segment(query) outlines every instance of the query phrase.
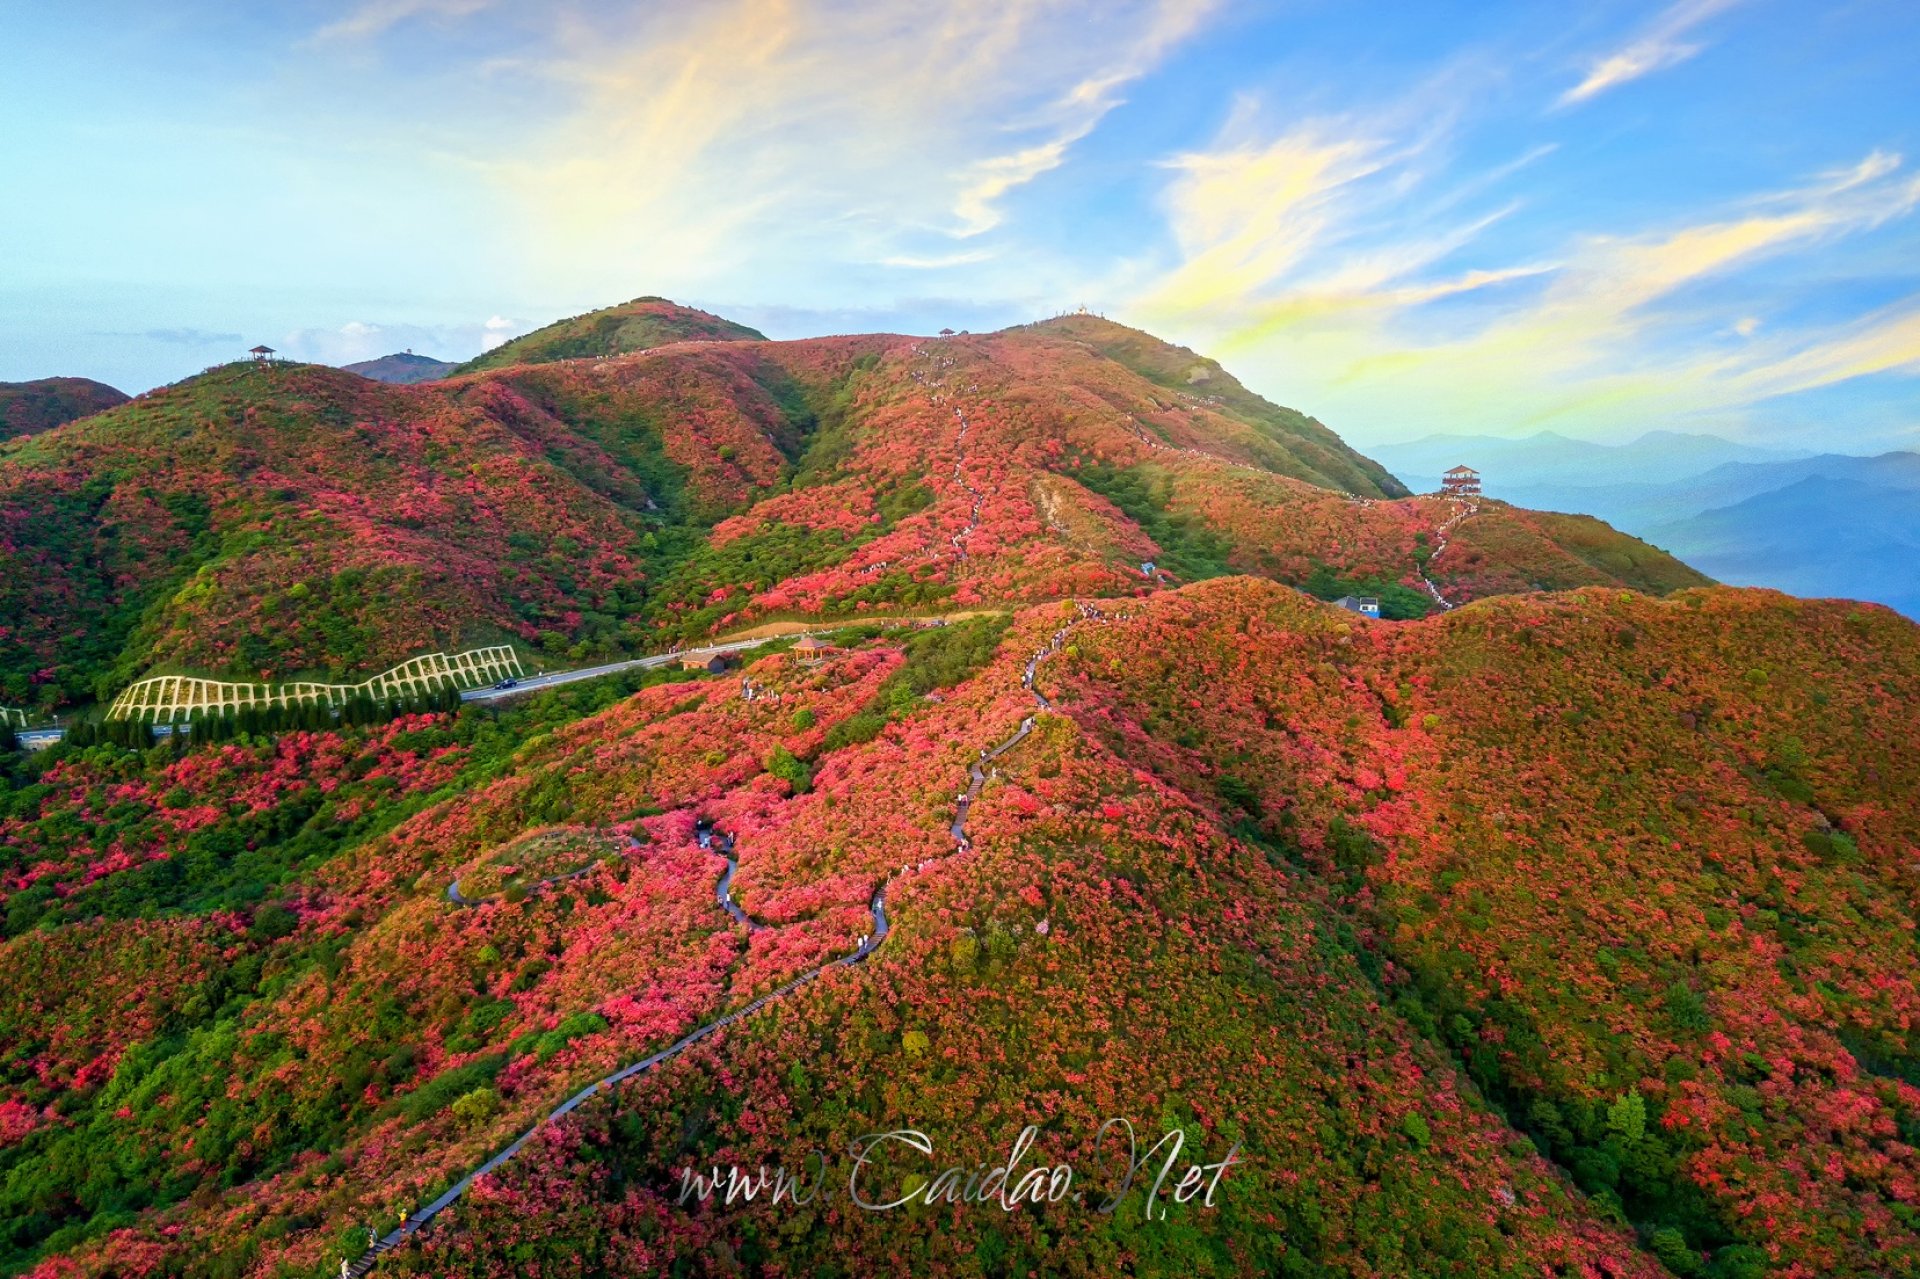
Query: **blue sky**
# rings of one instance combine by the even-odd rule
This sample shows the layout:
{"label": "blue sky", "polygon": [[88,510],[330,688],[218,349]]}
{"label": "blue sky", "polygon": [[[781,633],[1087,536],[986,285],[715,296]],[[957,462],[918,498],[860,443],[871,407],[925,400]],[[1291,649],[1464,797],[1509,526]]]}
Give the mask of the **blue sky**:
{"label": "blue sky", "polygon": [[135,390],[183,377],[263,340],[297,357],[338,363],[406,347],[453,359],[560,316],[652,292],[705,306],[784,337],[872,329],[990,328],[1084,305],[1215,355],[1262,393],[1317,415],[1361,446],[1446,431],[1626,438],[1657,427],[1856,452],[1920,444],[1920,9],[1907,0],[1679,0],[1675,3],[1231,3],[1200,0],[906,4],[818,0],[510,4],[502,0],[376,0],[260,5],[100,3],[7,8],[0,20],[0,380],[79,373]]}

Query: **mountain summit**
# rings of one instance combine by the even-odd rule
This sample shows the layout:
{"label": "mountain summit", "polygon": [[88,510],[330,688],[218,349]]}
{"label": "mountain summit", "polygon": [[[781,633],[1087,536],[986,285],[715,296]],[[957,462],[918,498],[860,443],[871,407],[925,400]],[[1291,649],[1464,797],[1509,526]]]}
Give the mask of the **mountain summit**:
{"label": "mountain summit", "polygon": [[126,403],[129,397],[113,387],[86,378],[54,377],[19,383],[0,382],[0,440],[30,435]]}
{"label": "mountain summit", "polygon": [[679,305],[665,298],[649,296],[556,322],[507,342],[462,365],[458,372],[470,372],[526,364],[622,355],[679,342],[696,341],[765,341],[765,334],[704,311]]}
{"label": "mountain summit", "polygon": [[408,351],[342,366],[344,370],[373,380],[390,384],[409,385],[445,377],[456,369],[457,365]]}

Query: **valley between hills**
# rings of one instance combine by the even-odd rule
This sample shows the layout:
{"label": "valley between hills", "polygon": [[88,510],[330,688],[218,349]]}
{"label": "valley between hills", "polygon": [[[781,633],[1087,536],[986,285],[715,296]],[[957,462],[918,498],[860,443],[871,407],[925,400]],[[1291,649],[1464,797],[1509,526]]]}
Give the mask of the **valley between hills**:
{"label": "valley between hills", "polygon": [[[1214,361],[1089,315],[939,339],[870,334],[786,342],[653,298],[530,333],[443,377],[401,387],[307,364],[235,364],[0,444],[0,689],[22,715],[91,727],[8,765],[0,795],[0,1266],[31,1276],[649,1274],[1866,1276],[1920,1269],[1920,986],[1914,952],[1920,768],[1906,724],[1920,699],[1920,628],[1882,607],[1726,587],[1594,519],[1411,492],[1314,418],[1254,396]],[[1205,1211],[1137,1190],[1119,1209],[681,1205],[685,1169],[782,1164],[902,1126],[935,1134],[944,1165],[989,1162],[1031,1125],[1047,1162],[1098,1168],[1095,1132],[1113,1116],[1238,1161]],[[142,678],[352,683],[423,653],[510,647],[526,666],[623,668],[528,690],[246,715],[163,737],[91,725]],[[732,669],[633,660],[751,633]],[[1376,597],[1378,621],[1327,601]]]}

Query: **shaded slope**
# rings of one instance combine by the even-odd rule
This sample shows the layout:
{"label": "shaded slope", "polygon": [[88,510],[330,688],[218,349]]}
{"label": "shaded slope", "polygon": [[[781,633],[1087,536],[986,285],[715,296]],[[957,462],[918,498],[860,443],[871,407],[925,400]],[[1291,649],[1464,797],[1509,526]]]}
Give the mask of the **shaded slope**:
{"label": "shaded slope", "polygon": [[0,440],[34,434],[127,402],[128,396],[112,387],[89,379],[56,377],[17,383],[0,383]]}
{"label": "shaded slope", "polygon": [[453,363],[415,354],[409,351],[342,366],[343,370],[380,382],[399,385],[409,385],[437,379],[451,374],[457,366]]}
{"label": "shaded slope", "polygon": [[[57,680],[37,688],[78,698],[124,682],[138,670],[184,668],[258,677],[307,671],[349,673],[402,655],[493,636],[593,644],[609,654],[641,633],[620,634],[617,620],[636,613],[652,565],[685,551],[671,530],[741,500],[742,466],[719,461],[711,443],[689,451],[664,444],[659,431],[634,429],[643,416],[705,410],[715,438],[760,446],[782,411],[732,367],[707,365],[695,353],[675,366],[668,388],[637,375],[634,392],[578,403],[552,391],[571,424],[543,408],[551,390],[536,372],[521,381],[438,389],[388,387],[319,366],[230,366],[0,455],[0,508],[16,573],[0,584],[0,613],[12,623],[0,646],[9,676],[53,664]],[[753,473],[771,483],[777,460]]]}

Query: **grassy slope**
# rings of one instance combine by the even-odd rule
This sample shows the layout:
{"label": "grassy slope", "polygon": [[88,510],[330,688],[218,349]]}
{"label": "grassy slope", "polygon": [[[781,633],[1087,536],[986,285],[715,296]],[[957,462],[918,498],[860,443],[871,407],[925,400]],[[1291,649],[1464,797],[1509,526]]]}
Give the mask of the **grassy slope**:
{"label": "grassy slope", "polygon": [[1920,832],[1915,769],[1901,723],[1919,695],[1920,631],[1883,609],[1725,590],[1689,592],[1664,602],[1611,590],[1488,600],[1417,628],[1354,627],[1249,583],[1224,583],[1149,612],[1151,622],[1087,644],[1085,695],[1111,707],[1113,741],[1129,760],[1192,792],[1210,792],[1259,839],[1323,880],[1336,907],[1392,975],[1382,994],[1431,1041],[1445,1045],[1483,1093],[1604,1207],[1634,1223],[1679,1273],[1693,1273],[1687,1249],[1715,1253],[1715,1274],[1759,1274],[1773,1248],[1785,1273],[1868,1274],[1920,1260],[1920,1223],[1910,1199],[1920,1118],[1920,1047],[1913,1038],[1916,903],[1904,866]]}
{"label": "grassy slope", "polygon": [[1262,452],[1259,461],[1281,474],[1346,491],[1394,497],[1405,496],[1408,491],[1379,464],[1356,454],[1331,430],[1306,414],[1276,405],[1250,391],[1215,361],[1136,330],[1093,316],[1066,316],[1028,326],[1034,332],[1077,340],[1184,400],[1211,405],[1257,427],[1278,449]]}

